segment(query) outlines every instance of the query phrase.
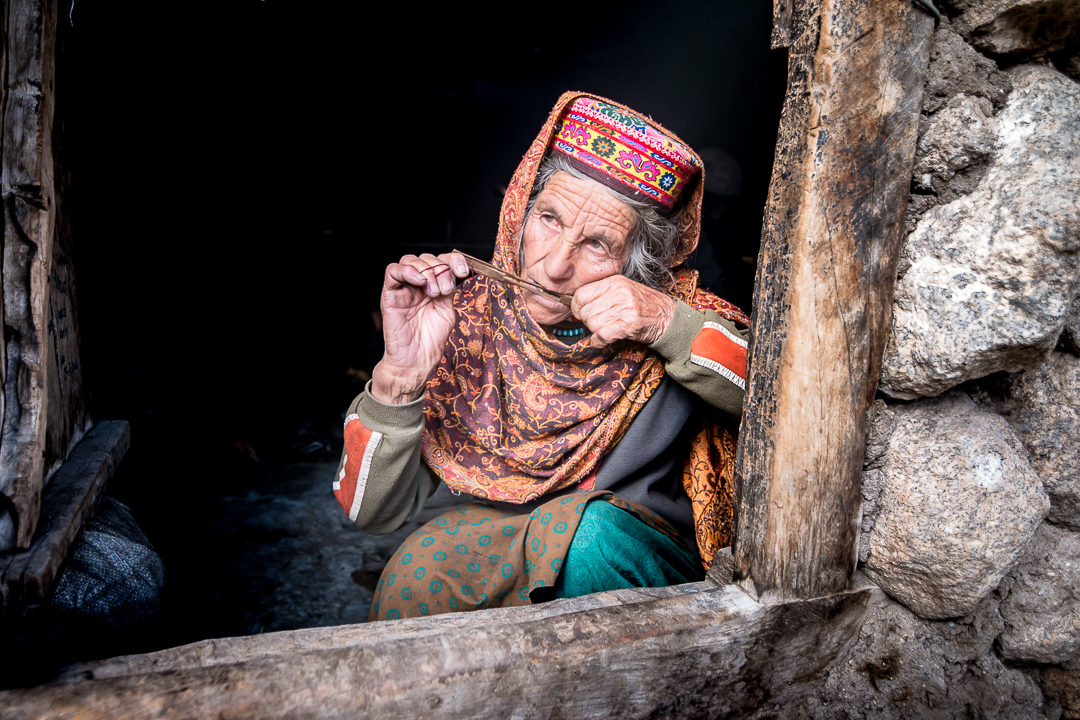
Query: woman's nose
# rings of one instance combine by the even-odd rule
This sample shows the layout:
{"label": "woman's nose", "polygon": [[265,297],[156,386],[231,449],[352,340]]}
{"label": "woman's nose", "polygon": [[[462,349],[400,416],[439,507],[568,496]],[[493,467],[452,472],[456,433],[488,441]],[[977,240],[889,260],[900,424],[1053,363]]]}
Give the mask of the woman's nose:
{"label": "woman's nose", "polygon": [[573,256],[574,246],[561,238],[545,259],[545,274],[553,280],[564,280],[569,279],[574,275]]}

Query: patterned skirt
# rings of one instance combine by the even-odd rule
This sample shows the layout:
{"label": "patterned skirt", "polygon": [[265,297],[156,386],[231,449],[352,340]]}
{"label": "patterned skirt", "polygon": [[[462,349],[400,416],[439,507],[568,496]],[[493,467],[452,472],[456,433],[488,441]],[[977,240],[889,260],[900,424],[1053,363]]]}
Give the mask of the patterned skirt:
{"label": "patterned skirt", "polygon": [[[557,497],[527,514],[516,515],[478,504],[460,506],[424,525],[406,540],[390,560],[377,585],[368,621],[414,617],[457,611],[531,604],[535,600],[563,596],[559,579],[571,545],[591,500],[603,501],[630,514],[629,522],[642,528],[636,535],[646,534],[645,545],[666,557],[660,560],[662,571],[651,568],[638,578],[633,568],[620,574],[631,579],[624,585],[667,584],[703,579],[704,571],[699,560],[686,550],[671,524],[645,507],[619,498],[606,490]],[[633,566],[634,549],[623,551],[617,543],[608,555],[625,555]],[[594,587],[586,591],[612,588]]]}

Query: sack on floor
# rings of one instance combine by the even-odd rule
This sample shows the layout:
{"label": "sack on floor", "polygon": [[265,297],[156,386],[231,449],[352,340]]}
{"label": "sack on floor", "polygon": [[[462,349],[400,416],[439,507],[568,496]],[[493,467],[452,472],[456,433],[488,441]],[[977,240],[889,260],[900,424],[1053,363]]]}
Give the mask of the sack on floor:
{"label": "sack on floor", "polygon": [[50,603],[54,613],[78,625],[68,628],[55,628],[59,633],[86,634],[104,630],[132,630],[156,625],[161,615],[161,597],[165,576],[163,564],[150,542],[136,522],[129,508],[112,498],[105,497],[75,545],[68,564],[60,578]]}

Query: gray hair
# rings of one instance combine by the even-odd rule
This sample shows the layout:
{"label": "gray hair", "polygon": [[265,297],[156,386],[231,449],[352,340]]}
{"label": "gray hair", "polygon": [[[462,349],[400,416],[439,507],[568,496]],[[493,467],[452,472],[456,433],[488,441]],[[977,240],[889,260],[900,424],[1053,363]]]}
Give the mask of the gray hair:
{"label": "gray hair", "polygon": [[[632,199],[604,185],[605,190],[633,211],[634,221],[627,240],[625,257],[622,274],[630,279],[649,287],[663,291],[671,284],[672,276],[669,266],[676,253],[678,229],[675,221],[664,216],[653,206],[641,201]],[[550,153],[540,164],[529,198],[518,244],[519,263],[523,264],[521,255],[524,226],[532,212],[538,197],[552,177],[560,171],[580,179],[592,179],[576,168],[562,153]]]}

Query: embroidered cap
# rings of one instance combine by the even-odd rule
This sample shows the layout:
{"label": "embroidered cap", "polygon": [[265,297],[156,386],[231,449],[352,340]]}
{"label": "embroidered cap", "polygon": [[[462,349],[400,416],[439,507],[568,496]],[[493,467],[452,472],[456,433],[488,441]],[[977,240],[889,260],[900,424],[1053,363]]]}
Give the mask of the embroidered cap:
{"label": "embroidered cap", "polygon": [[567,155],[584,174],[634,199],[650,203],[666,212],[675,208],[684,191],[692,188],[700,169],[699,161],[690,149],[658,127],[627,110],[595,98],[581,96],[565,109],[556,127],[556,133],[552,141],[552,149]]}

